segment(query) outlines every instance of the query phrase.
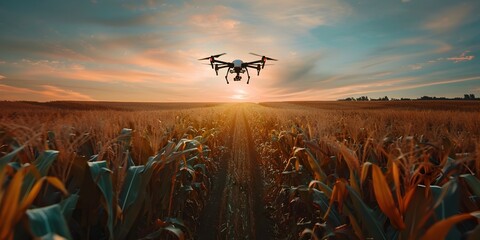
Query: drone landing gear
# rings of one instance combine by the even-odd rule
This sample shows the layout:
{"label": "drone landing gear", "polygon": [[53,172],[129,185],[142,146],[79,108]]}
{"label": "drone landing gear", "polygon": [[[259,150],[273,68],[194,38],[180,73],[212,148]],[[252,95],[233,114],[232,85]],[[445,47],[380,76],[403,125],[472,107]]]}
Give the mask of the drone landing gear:
{"label": "drone landing gear", "polygon": [[248,84],[249,84],[250,76],[248,70],[248,68],[245,68],[247,73],[248,78],[247,83]]}
{"label": "drone landing gear", "polygon": [[225,78],[228,85],[229,83],[228,78],[228,74],[231,68],[229,67],[226,73]]}

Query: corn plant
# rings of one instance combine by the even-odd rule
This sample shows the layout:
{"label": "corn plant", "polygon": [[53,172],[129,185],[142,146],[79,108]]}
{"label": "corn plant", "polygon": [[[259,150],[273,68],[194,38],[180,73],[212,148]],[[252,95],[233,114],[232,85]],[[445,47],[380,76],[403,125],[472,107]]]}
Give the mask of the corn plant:
{"label": "corn plant", "polygon": [[[155,151],[156,146],[152,144],[152,134],[160,134],[150,127],[148,131],[139,132],[126,128],[122,129],[119,135],[107,141],[97,142],[98,137],[91,133],[83,133],[73,128],[62,128],[59,132],[47,131],[43,125],[32,138],[25,138],[24,132],[35,132],[21,125],[7,124],[0,128],[0,139],[3,145],[0,157],[0,201],[1,205],[0,214],[5,219],[0,226],[1,239],[33,237],[75,239],[82,238],[100,238],[119,239],[140,238],[151,239],[166,238],[191,239],[198,224],[198,218],[207,200],[211,174],[218,166],[213,158],[218,146],[217,136],[219,131],[213,128],[194,128],[190,124],[198,124],[188,120],[188,116],[176,117],[174,125],[166,128],[154,142],[162,146]],[[44,183],[48,183],[55,188],[47,187]],[[213,151],[208,145],[214,146]]]}
{"label": "corn plant", "polygon": [[[268,128],[256,137],[263,140],[261,152],[270,152],[270,160],[264,160],[271,166],[277,166],[279,178],[273,184],[283,186],[276,190],[276,198],[270,200],[272,218],[276,220],[279,230],[278,234],[284,238],[320,239],[333,238],[362,239],[366,238],[381,239],[440,239],[446,237],[450,239],[457,239],[465,235],[465,231],[475,229],[469,237],[474,239],[479,226],[475,224],[479,207],[477,188],[479,180],[469,168],[475,160],[453,154],[459,150],[447,137],[433,143],[421,135],[396,137],[392,134],[381,139],[373,132],[363,129],[356,131],[350,127],[343,125],[338,126],[341,131],[317,139],[306,117],[300,118],[282,123],[281,115],[276,115],[273,110],[257,109],[257,115],[252,117],[259,129]],[[269,119],[263,111],[269,111]],[[459,151],[465,152],[467,148]]]}

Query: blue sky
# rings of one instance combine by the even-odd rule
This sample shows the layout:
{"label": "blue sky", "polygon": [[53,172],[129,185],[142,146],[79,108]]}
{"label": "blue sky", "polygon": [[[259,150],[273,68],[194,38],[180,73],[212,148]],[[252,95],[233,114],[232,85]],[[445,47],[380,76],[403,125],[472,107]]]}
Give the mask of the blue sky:
{"label": "blue sky", "polygon": [[[480,94],[480,60],[476,57],[480,51],[480,2],[476,0],[455,1],[435,0],[356,1],[322,0],[193,1],[101,1],[75,1],[71,0],[17,1],[4,0],[0,2],[0,100],[28,100],[41,101],[64,100],[141,101],[272,101],[295,100],[332,100],[340,98],[362,96],[418,97],[422,95],[456,97],[468,93]],[[220,60],[231,61],[238,58],[247,61],[258,60],[248,52],[257,52],[280,60],[264,68],[259,77],[253,74],[249,86],[244,81],[225,84],[223,69],[217,77],[211,68],[202,64],[196,59],[223,52],[228,53]]]}

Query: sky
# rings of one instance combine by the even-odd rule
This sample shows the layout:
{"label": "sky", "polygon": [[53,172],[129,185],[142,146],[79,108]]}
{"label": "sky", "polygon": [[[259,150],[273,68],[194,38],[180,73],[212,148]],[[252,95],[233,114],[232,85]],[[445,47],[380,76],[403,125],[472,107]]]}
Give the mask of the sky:
{"label": "sky", "polygon": [[[459,97],[466,93],[480,94],[480,0],[270,0],[219,1],[91,0],[1,0],[0,5],[0,100],[50,101],[57,100],[177,102],[274,101],[329,100],[367,95],[372,98],[436,96]],[[257,56],[249,55],[250,51],[280,60],[264,68],[258,77],[252,70],[250,84],[246,84],[246,76],[239,82],[234,82],[232,75],[228,86],[224,80],[225,69],[220,70],[218,77],[212,68],[197,60],[214,54],[227,53],[218,60],[229,61],[239,59],[246,61],[260,60]]]}

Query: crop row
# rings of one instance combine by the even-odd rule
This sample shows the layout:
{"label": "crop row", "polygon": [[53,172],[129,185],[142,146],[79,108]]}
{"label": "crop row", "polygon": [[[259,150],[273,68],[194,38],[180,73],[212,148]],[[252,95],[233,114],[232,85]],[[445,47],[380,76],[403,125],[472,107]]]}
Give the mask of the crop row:
{"label": "crop row", "polygon": [[[59,113],[54,120],[51,115],[38,117],[38,122],[33,118],[4,118],[0,130],[1,151],[0,156],[0,220],[0,239],[51,238],[82,239],[164,239],[168,238],[193,239],[200,214],[206,203],[211,186],[211,177],[218,167],[218,158],[222,156],[222,141],[219,136],[221,123],[217,111],[213,119],[197,119],[181,112],[169,117],[172,112],[158,114],[149,112],[136,114],[137,118],[129,121],[126,113],[118,112],[110,116],[96,112],[76,114],[76,120],[67,114]],[[169,119],[166,123],[156,119],[150,120],[146,115],[156,115]],[[122,123],[138,129],[123,128],[114,137],[113,133]],[[77,119],[90,121],[82,122]],[[36,124],[44,122],[49,124]]]}
{"label": "crop row", "polygon": [[[261,153],[261,162],[264,167],[267,190],[265,194],[266,209],[275,224],[275,237],[285,239],[436,239],[479,239],[480,227],[477,223],[480,216],[480,182],[476,175],[480,161],[479,154],[478,134],[470,134],[478,130],[474,119],[464,123],[451,117],[455,112],[425,112],[410,111],[408,115],[394,118],[398,113],[391,111],[372,112],[373,116],[365,116],[366,112],[342,111],[324,111],[282,110],[258,107],[252,107],[250,125],[255,127],[257,151]],[[423,122],[415,120],[415,115],[424,117]],[[429,122],[435,122],[441,126],[432,125],[428,128]]]}

